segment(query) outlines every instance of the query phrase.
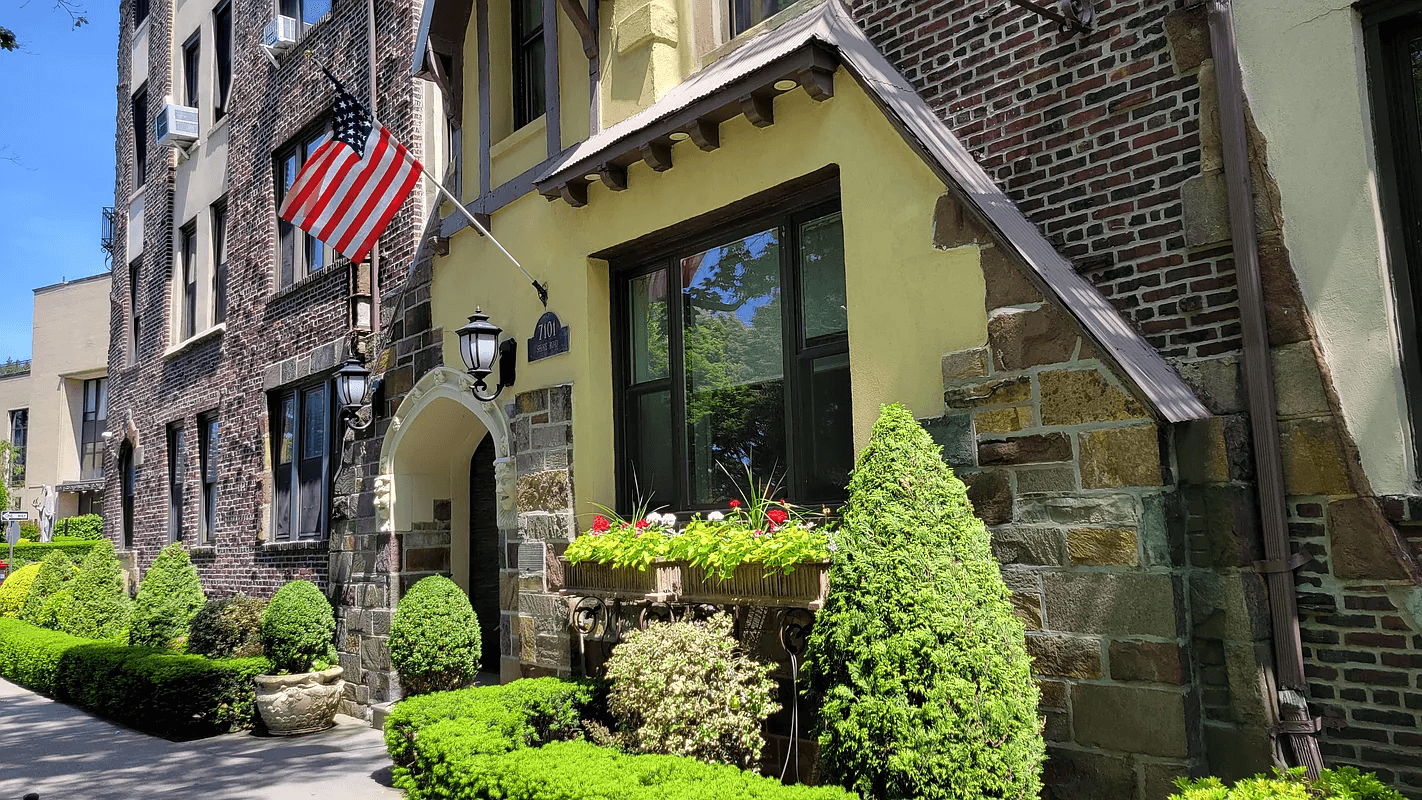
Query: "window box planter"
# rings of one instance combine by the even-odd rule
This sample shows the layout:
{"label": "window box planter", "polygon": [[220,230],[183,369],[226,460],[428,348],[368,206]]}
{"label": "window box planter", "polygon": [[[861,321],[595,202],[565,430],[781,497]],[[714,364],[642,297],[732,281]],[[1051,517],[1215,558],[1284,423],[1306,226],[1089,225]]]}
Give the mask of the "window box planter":
{"label": "window box planter", "polygon": [[674,599],[681,602],[727,605],[746,605],[806,608],[815,612],[823,607],[828,587],[829,561],[803,562],[787,575],[780,569],[765,570],[761,563],[744,563],[737,566],[728,579],[722,579],[700,567],[687,564],[680,564],[681,592]]}
{"label": "window box planter", "polygon": [[644,570],[631,567],[617,567],[590,561],[571,563],[565,558],[559,558],[564,572],[564,595],[591,596],[607,599],[626,599],[641,600],[675,591],[681,584],[680,565],[672,562],[654,562]]}

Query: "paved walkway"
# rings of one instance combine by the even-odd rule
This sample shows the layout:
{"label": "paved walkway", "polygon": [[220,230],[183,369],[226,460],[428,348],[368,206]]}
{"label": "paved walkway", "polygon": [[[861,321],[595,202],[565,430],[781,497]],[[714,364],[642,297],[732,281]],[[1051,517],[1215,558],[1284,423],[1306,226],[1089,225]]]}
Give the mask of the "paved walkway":
{"label": "paved walkway", "polygon": [[155,797],[212,800],[294,800],[299,797],[344,800],[398,800],[402,794],[390,787],[390,765],[381,734],[362,721],[339,715],[337,727],[321,733],[287,739],[238,733],[180,744],[142,734],[33,693],[0,679],[0,800],[20,800],[26,793],[37,792],[42,800],[147,800]]}

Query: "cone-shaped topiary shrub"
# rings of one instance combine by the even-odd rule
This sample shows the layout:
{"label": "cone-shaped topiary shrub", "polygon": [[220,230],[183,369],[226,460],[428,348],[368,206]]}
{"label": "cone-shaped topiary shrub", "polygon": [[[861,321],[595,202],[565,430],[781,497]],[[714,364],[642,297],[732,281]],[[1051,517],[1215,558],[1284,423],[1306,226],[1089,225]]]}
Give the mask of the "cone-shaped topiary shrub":
{"label": "cone-shaped topiary shrub", "polygon": [[24,604],[20,612],[21,620],[30,624],[44,626],[46,619],[44,611],[46,602],[54,595],[64,590],[74,578],[76,569],[69,557],[61,551],[56,550],[46,555],[35,578],[31,584]]}
{"label": "cone-shaped topiary shrub", "polygon": [[821,702],[820,757],[824,778],[858,792],[866,800],[981,798],[1036,800],[1044,748],[1037,715],[1038,691],[1031,677],[1022,624],[1015,618],[983,523],[975,517],[964,487],[941,458],[940,450],[904,406],[885,405],[852,475],[841,528],[836,534],[828,598],[812,629],[804,670]]}
{"label": "cone-shaped topiary shrub", "polygon": [[467,596],[451,579],[441,576],[431,576],[419,580],[399,602],[392,623],[388,644],[392,664],[399,674],[402,688],[410,695],[459,689],[472,685],[477,675],[481,644],[479,624]]}
{"label": "cone-shaped topiary shrub", "polygon": [[190,621],[206,602],[198,575],[181,543],[173,543],[163,549],[148,570],[140,585],[130,625],[130,643],[135,646],[169,647],[179,643],[186,635]]}
{"label": "cone-shaped topiary shrub", "polygon": [[304,580],[290,581],[280,588],[271,600],[263,616],[261,631],[264,651],[277,673],[304,673],[327,668],[337,660],[333,640],[335,628],[334,612],[328,600],[313,583]]}
{"label": "cone-shaped topiary shrub", "polygon": [[261,628],[266,601],[239,594],[224,598],[209,600],[193,619],[189,627],[188,652],[216,659],[253,657],[262,655]]}
{"label": "cone-shaped topiary shrub", "polygon": [[111,639],[123,633],[127,628],[132,605],[126,591],[125,579],[111,541],[102,538],[95,547],[85,556],[72,589],[73,599],[70,616],[63,630],[71,635],[92,639]]}
{"label": "cone-shaped topiary shrub", "polygon": [[0,617],[17,618],[26,601],[30,587],[37,576],[42,565],[36,563],[32,563],[11,571],[0,586]]}

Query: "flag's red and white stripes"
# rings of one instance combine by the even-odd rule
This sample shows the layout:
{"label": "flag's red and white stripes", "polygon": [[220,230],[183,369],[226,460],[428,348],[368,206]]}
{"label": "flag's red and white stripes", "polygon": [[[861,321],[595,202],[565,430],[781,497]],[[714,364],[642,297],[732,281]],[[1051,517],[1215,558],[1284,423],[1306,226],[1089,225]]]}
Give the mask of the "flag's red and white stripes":
{"label": "flag's red and white stripes", "polygon": [[395,140],[383,126],[377,124],[371,128],[362,157],[351,147],[334,136],[313,152],[287,192],[280,213],[282,217],[354,261],[361,261],[388,224],[418,180],[422,168],[403,144]]}

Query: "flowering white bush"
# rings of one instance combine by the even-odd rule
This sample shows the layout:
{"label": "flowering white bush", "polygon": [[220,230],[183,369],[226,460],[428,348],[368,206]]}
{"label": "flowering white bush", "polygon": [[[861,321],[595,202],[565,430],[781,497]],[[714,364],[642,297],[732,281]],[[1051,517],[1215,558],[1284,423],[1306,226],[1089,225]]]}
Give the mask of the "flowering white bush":
{"label": "flowering white bush", "polygon": [[721,615],[704,622],[653,623],[644,631],[635,631],[615,649],[605,671],[611,685],[608,707],[620,724],[619,742],[630,749],[645,753],[689,756],[710,763],[728,763],[745,769],[757,764],[764,742],[761,731],[763,720],[780,708],[773,698],[776,683],[767,676],[771,668],[740,652],[732,633],[731,618]]}

